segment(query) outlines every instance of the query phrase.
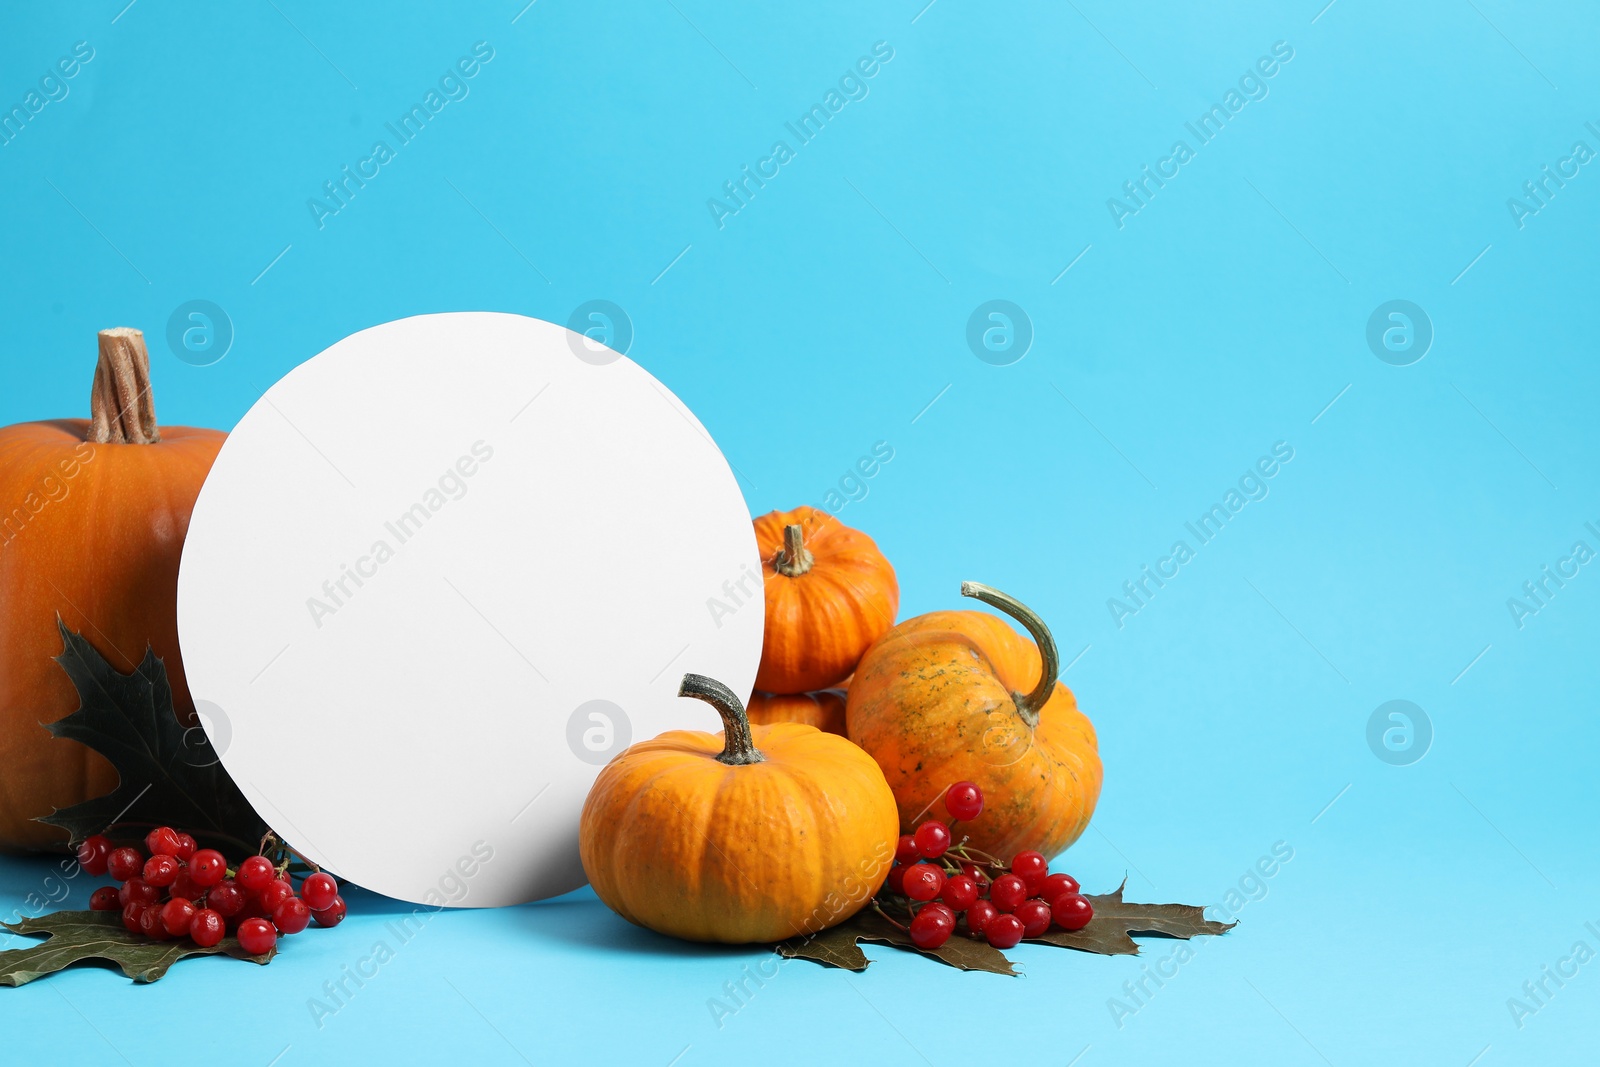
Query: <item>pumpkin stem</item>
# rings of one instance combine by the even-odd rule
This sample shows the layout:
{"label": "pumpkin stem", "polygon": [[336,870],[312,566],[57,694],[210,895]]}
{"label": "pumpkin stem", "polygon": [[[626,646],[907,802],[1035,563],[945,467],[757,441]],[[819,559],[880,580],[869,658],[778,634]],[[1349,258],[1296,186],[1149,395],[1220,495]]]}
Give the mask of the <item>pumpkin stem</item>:
{"label": "pumpkin stem", "polygon": [[160,441],[151,389],[148,352],[141,331],[126,326],[99,331],[98,337],[98,361],[93,381],[91,400],[91,416],[88,440],[95,444],[154,444]]}
{"label": "pumpkin stem", "polygon": [[805,574],[811,569],[814,563],[814,555],[804,546],[803,529],[801,525],[786,525],[784,529],[785,546],[777,552],[774,558],[774,568],[779,574],[792,578]]}
{"label": "pumpkin stem", "polygon": [[705,676],[689,673],[683,676],[679,692],[680,697],[693,697],[709,703],[717,710],[723,721],[725,737],[725,749],[715,758],[721,763],[731,766],[747,765],[766,761],[764,755],[755,747],[747,714],[742,702],[734,692],[720,682]]}
{"label": "pumpkin stem", "polygon": [[1018,712],[1031,728],[1037,726],[1041,709],[1054,692],[1059,669],[1059,654],[1052,635],[1040,616],[1010,595],[976,582],[962,582],[961,595],[972,597],[1004,612],[1021,623],[1033,637],[1038,647],[1042,662],[1041,676],[1033,690],[1027,694],[1015,693],[1013,697]]}

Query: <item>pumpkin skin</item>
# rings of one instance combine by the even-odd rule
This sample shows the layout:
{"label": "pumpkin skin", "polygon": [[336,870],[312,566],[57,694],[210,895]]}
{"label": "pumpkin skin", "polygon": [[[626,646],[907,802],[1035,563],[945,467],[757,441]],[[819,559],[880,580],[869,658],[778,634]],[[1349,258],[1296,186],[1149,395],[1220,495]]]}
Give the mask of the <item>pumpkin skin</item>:
{"label": "pumpkin skin", "polygon": [[[598,897],[626,920],[667,935],[693,941],[735,944],[770,943],[832,927],[858,912],[880,888],[892,863],[899,824],[893,796],[872,758],[846,740],[802,724],[748,725],[740,708],[735,723],[721,705],[727,727],[722,735],[675,730],[629,747],[601,770],[581,815],[579,843],[583,866]],[[742,746],[761,757],[759,762],[723,763],[729,751]],[[733,708],[738,698],[723,689]],[[692,692],[690,674],[682,692]]]}
{"label": "pumpkin skin", "polygon": [[94,443],[89,420],[69,419],[15,425],[0,429],[0,561],[0,847],[9,850],[60,848],[69,844],[64,830],[32,820],[114,790],[119,778],[111,763],[84,745],[52,736],[41,726],[74,712],[80,700],[65,672],[52,659],[62,650],[56,619],[84,635],[119,672],[132,672],[150,645],[165,662],[179,719],[192,725],[196,717],[179,656],[175,603],[180,554],[194,501],[226,435],[216,430],[161,427],[157,443]]}
{"label": "pumpkin skin", "polygon": [[767,725],[783,722],[791,722],[812,726],[822,731],[840,736],[846,736],[846,698],[843,690],[831,689],[810,693],[788,694],[753,693],[746,710],[752,724]]}
{"label": "pumpkin skin", "polygon": [[893,625],[899,602],[899,589],[893,568],[869,536],[844,525],[824,511],[805,506],[786,512],[772,512],[754,520],[755,535],[763,562],[765,605],[765,634],[755,688],[774,694],[797,694],[836,687],[851,674],[864,651]]}
{"label": "pumpkin skin", "polygon": [[[903,829],[908,833],[924,818],[952,819],[941,800],[946,787],[966,779],[979,785],[986,801],[979,817],[956,828],[975,847],[1004,861],[1028,848],[1052,857],[1066,849],[1087,828],[1100,792],[1103,773],[1094,729],[1069,688],[1057,681],[1054,643],[1038,621],[1048,646],[1047,654],[1001,619],[979,611],[938,611],[905,621],[874,644],[861,661],[847,696],[847,736],[875,758],[895,794]],[[992,591],[968,582],[962,592],[974,596]],[[1047,668],[1049,686],[1039,685]]]}

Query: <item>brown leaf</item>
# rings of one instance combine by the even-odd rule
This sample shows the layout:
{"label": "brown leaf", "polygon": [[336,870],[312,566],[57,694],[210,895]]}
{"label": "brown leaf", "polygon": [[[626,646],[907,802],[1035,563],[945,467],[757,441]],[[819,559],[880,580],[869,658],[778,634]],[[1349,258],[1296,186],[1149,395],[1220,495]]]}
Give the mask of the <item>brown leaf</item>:
{"label": "brown leaf", "polygon": [[1027,940],[1105,955],[1136,955],[1141,950],[1130,934],[1152,935],[1186,939],[1199,935],[1221,935],[1235,925],[1205,919],[1203,907],[1178,904],[1141,904],[1122,900],[1125,883],[1109,894],[1087,896],[1094,909],[1093,919],[1082,929],[1074,932],[1053,928],[1038,937]]}
{"label": "brown leaf", "polygon": [[775,946],[779,953],[789,958],[805,958],[827,965],[858,971],[864,970],[870,962],[857,946],[858,941],[881,943],[916,951],[959,969],[1018,976],[1010,960],[992,946],[960,935],[954,936],[936,950],[917,947],[906,931],[897,926],[873,908],[867,907],[850,919],[816,936],[792,939]]}
{"label": "brown leaf", "polygon": [[17,934],[49,937],[45,942],[26,948],[0,952],[0,984],[18,986],[85,960],[104,960],[117,964],[125,976],[141,983],[157,981],[177,961],[188,956],[225,954],[260,964],[269,963],[277,950],[258,956],[246,954],[235,937],[228,937],[214,947],[203,948],[186,939],[157,942],[125,930],[119,912],[61,911],[2,925]]}

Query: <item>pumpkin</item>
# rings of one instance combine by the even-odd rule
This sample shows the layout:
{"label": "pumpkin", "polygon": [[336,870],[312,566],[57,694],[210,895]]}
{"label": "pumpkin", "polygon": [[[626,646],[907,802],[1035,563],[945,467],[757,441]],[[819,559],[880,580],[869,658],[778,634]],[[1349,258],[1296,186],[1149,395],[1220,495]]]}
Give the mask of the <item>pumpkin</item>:
{"label": "pumpkin", "polygon": [[804,506],[788,512],[772,512],[754,520],[755,534],[763,562],[765,603],[765,633],[755,688],[771,693],[794,694],[836,687],[851,674],[864,651],[893,625],[900,595],[894,571],[870,537],[839,522],[826,512]]}
{"label": "pumpkin", "polygon": [[873,645],[861,660],[847,698],[847,736],[876,760],[895,795],[903,828],[909,833],[922,818],[951,818],[941,802],[945,789],[959,781],[975,781],[986,799],[980,816],[956,828],[977,848],[1005,861],[1026,848],[1054,857],[1076,840],[1087,826],[1101,790],[1102,772],[1095,731],[1070,690],[1057,680],[1059,659],[1053,638],[1041,618],[1013,597],[977,583],[963,583],[961,592],[1012,615],[1032,633],[1031,643],[1000,618],[979,611],[939,611],[904,621]]}
{"label": "pumpkin", "polygon": [[80,704],[72,683],[52,658],[62,650],[56,618],[88,639],[119,671],[132,672],[150,645],[165,662],[177,714],[187,726],[196,718],[179,656],[175,603],[180,554],[192,507],[225,435],[215,430],[157,426],[145,343],[138,329],[102,330],[91,398],[91,418],[24,423],[0,429],[0,623],[0,847],[15,850],[65,846],[65,831],[33,820],[115,789],[119,776],[108,761],[79,743],[52,737],[41,724],[70,715]]}
{"label": "pumpkin", "polygon": [[844,736],[846,732],[845,723],[846,705],[845,692],[831,689],[810,693],[788,694],[771,694],[758,691],[752,694],[747,713],[752,724],[768,725],[780,722],[801,723],[835,735]]}
{"label": "pumpkin", "polygon": [[738,698],[720,682],[688,673],[678,692],[711,703],[723,719],[723,735],[677,730],[631,746],[603,767],[584,804],[579,829],[580,859],[597,896],[625,919],[663,934],[694,941],[737,944],[773,942],[826,929],[851,917],[873,898],[892,865],[899,824],[893,795],[874,761],[847,740],[795,722],[752,727]]}

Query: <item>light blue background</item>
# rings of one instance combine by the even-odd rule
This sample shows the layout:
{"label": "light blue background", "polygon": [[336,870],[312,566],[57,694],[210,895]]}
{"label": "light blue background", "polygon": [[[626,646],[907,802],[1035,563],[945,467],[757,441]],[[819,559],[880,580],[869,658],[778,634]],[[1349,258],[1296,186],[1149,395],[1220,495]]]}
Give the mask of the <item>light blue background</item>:
{"label": "light blue background", "polygon": [[[706,1003],[764,953],[680,946],[626,926],[583,891],[541,906],[440,914],[319,1030],[306,1001],[364,955],[400,906],[356,892],[346,926],[295,938],[268,970],[220,960],[184,964],[150,988],[89,968],[0,994],[12,1057],[143,1064],[184,1051],[234,1063],[395,1062],[938,1062],[984,1054],[1048,1063],[1533,1064],[1593,1056],[1600,962],[1590,962],[1519,1029],[1506,1003],[1600,924],[1594,651],[1600,579],[1591,564],[1519,629],[1506,601],[1599,523],[1594,323],[1600,167],[1590,163],[1519,229],[1506,202],[1600,123],[1597,17],[1581,5],[1472,0],[1205,5],[894,3],[725,8],[698,0],[325,5],[263,0],[221,5],[112,0],[3,17],[0,102],[9,109],[80,39],[96,56],[1,153],[0,423],[86,413],[96,328],[137,324],[150,336],[162,421],[228,427],[283,372],[354,330],[418,312],[493,308],[564,322],[582,301],[606,298],[627,309],[637,336],[630,353],[693,407],[741,473],[752,512],[816,502],[879,440],[895,454],[840,517],[872,533],[899,569],[903,615],[956,606],[962,578],[1018,593],[1050,619],[1072,665],[1067,678],[1100,731],[1107,781],[1092,830],[1056,867],[1142,900],[1219,901],[1278,840],[1295,850],[1229,936],[1207,944],[1119,1029],[1107,1005],[1142,962],[1020,947],[1026,979],[965,975],[886,948],[861,976],[793,962],[719,1028]],[[495,59],[322,230],[305,204],[480,40]],[[1295,459],[1120,630],[1105,604],[1279,440]],[[880,40],[895,58],[721,230],[706,204]],[[1294,58],[1120,230],[1105,203],[1169,146],[1279,40]],[[226,358],[209,368],[185,364],[163,342],[169,315],[192,298],[223,306],[237,335]],[[1379,361],[1364,341],[1368,315],[1393,298],[1424,307],[1436,334],[1425,359],[1404,368]],[[1023,306],[1036,333],[1025,359],[997,368],[966,348],[967,316],[990,298]],[[1367,718],[1391,698],[1417,702],[1436,733],[1420,763],[1391,767],[1367,748]],[[42,885],[44,861],[0,862],[5,912]]]}

